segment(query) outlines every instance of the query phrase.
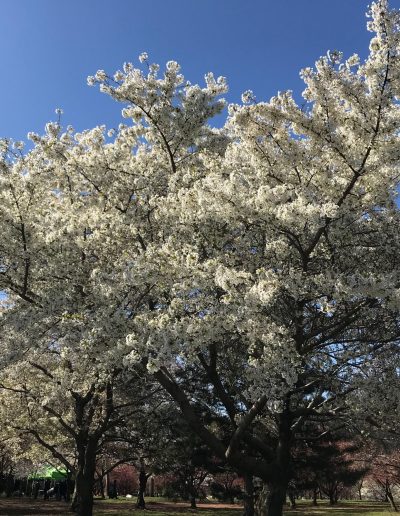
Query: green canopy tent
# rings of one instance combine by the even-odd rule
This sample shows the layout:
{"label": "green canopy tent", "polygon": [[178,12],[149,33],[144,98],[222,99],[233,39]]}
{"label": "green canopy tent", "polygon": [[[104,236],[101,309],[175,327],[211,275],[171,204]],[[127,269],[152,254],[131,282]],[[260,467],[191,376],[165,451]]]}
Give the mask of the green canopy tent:
{"label": "green canopy tent", "polygon": [[52,467],[48,467],[31,474],[28,477],[28,479],[38,480],[40,479],[61,480],[65,480],[67,477],[67,471],[64,469],[59,469]]}

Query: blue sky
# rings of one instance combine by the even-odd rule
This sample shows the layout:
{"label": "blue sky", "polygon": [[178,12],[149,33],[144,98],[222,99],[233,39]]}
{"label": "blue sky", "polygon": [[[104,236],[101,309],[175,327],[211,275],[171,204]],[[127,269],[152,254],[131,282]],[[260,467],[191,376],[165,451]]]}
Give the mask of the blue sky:
{"label": "blue sky", "polygon": [[[78,131],[102,123],[112,127],[120,122],[120,106],[97,90],[86,85],[86,77],[100,68],[112,73],[126,61],[137,63],[137,56],[144,51],[149,52],[150,60],[161,64],[170,59],[180,61],[186,78],[192,82],[202,82],[204,73],[210,71],[227,77],[230,88],[228,101],[238,101],[243,90],[252,89],[259,100],[267,100],[279,90],[292,89],[297,93],[302,92],[299,69],[310,65],[329,49],[340,49],[347,55],[357,52],[366,57],[370,35],[366,30],[365,13],[368,1],[354,0],[112,0],[1,0],[0,27],[2,80],[0,84],[0,136],[24,140],[28,131],[41,131],[47,121],[57,119],[53,109],[60,107],[64,110],[63,124],[72,124]],[[400,0],[392,0],[391,7],[400,8]]]}

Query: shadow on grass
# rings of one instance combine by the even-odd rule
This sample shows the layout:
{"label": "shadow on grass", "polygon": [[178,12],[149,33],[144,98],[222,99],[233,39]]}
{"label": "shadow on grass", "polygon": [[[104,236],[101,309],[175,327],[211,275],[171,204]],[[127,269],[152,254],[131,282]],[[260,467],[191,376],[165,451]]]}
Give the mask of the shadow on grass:
{"label": "shadow on grass", "polygon": [[95,506],[94,516],[150,516],[192,516],[197,513],[200,516],[240,516],[242,512],[242,508],[238,506],[234,509],[228,509],[221,507],[211,506],[213,507],[201,506],[195,510],[188,508],[188,506],[184,504],[164,503],[147,503],[146,505],[147,509],[145,511],[136,509],[134,504],[129,507],[119,504],[111,507],[110,504],[102,504],[100,503]]}
{"label": "shadow on grass", "polygon": [[318,516],[316,515],[325,516],[386,516],[392,512],[387,504],[376,502],[348,502],[339,504],[336,506],[332,506],[321,504],[315,507],[301,502],[295,510],[287,510],[284,512],[285,516],[298,516],[303,515]]}

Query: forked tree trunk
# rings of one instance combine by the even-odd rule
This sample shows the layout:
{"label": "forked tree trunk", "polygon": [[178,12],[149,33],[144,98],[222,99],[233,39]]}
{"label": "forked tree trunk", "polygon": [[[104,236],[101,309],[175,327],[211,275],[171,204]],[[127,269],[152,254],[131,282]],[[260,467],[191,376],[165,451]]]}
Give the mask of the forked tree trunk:
{"label": "forked tree trunk", "polygon": [[336,505],[338,500],[338,490],[337,485],[331,485],[329,488],[329,494],[328,492],[329,498],[329,504],[332,505]]}
{"label": "forked tree trunk", "polygon": [[385,490],[386,497],[390,504],[391,508],[393,511],[394,512],[398,512],[398,508],[394,500],[394,498],[391,490],[390,485],[388,481],[386,481]]}
{"label": "forked tree trunk", "polygon": [[84,447],[82,446],[78,451],[78,463],[75,481],[75,487],[71,506],[71,510],[79,516],[93,516],[93,486],[95,471],[96,451],[96,447],[95,443],[91,442]]}

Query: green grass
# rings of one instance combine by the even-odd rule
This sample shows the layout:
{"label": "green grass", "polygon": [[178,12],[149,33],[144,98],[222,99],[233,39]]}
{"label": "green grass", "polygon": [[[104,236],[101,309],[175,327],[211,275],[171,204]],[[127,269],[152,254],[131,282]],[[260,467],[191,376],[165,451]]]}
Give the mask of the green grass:
{"label": "green grass", "polygon": [[298,507],[295,511],[289,510],[285,511],[285,516],[298,516],[302,515],[319,516],[386,516],[391,513],[388,504],[364,501],[358,502],[350,501],[352,502],[342,502],[337,505],[332,507],[321,501],[316,508],[305,502],[299,502]]}
{"label": "green grass", "polygon": [[[192,516],[196,514],[203,516],[241,516],[241,508],[238,504],[237,510],[231,510],[220,508],[216,509],[212,508],[209,509],[202,507],[198,510],[186,509],[182,506],[182,501],[175,505],[170,499],[159,497],[146,497],[146,505],[149,510],[143,511],[135,509],[136,497],[128,500],[124,498],[120,498],[116,500],[103,500],[99,499],[95,501],[95,507],[94,514],[97,516],[152,516]],[[168,505],[168,511],[156,510],[153,504],[157,504],[162,503]],[[117,505],[121,506],[117,510],[108,508],[107,505]]]}
{"label": "green grass", "polygon": [[[108,500],[97,502],[95,508],[95,516],[150,516],[190,516],[197,514],[200,516],[241,516],[240,506],[235,510],[219,508],[218,509],[202,507],[197,510],[183,509],[182,505],[178,506],[164,499],[158,498],[147,498],[146,502],[150,511],[145,511],[133,510],[135,503],[135,498],[128,501],[121,499],[116,501]],[[388,505],[377,502],[342,502],[337,506],[331,507],[322,501],[317,507],[313,507],[310,503],[300,501],[296,510],[285,510],[285,516],[387,516],[392,513]],[[152,503],[163,502],[168,503],[168,511],[155,510],[154,505],[152,508]],[[108,503],[117,503],[121,506],[121,509],[113,509],[107,508]]]}
{"label": "green grass", "polygon": [[[95,496],[94,499],[95,503],[99,502],[103,504],[107,504],[108,503],[113,504],[117,503],[126,504],[135,504],[138,497],[134,496],[128,500],[125,496],[121,495],[116,499],[110,499],[108,498],[104,499]],[[170,498],[162,497],[155,497],[145,496],[145,503],[173,503]]]}

